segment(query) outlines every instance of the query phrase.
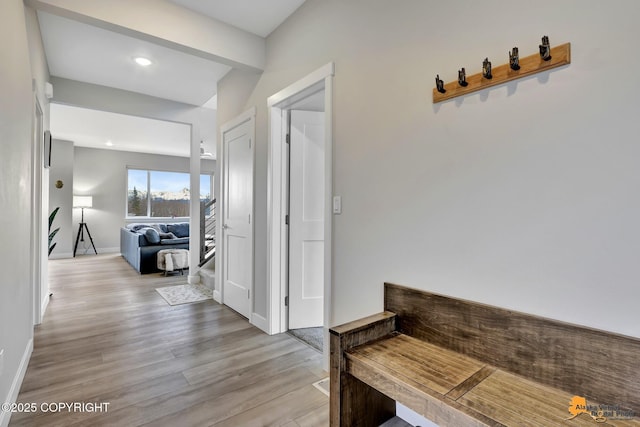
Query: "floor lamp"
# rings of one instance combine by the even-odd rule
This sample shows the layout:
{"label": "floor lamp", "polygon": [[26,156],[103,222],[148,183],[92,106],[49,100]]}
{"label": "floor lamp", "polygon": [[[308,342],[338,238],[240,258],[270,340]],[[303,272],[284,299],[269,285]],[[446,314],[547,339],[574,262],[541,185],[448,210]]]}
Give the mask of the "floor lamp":
{"label": "floor lamp", "polygon": [[97,252],[91,236],[87,225],[84,221],[84,208],[92,208],[92,196],[73,196],[73,204],[74,208],[82,208],[82,217],[79,227],[75,243],[73,255],[75,257],[79,241],[84,242],[84,233],[85,229],[89,238],[94,251],[97,256]]}

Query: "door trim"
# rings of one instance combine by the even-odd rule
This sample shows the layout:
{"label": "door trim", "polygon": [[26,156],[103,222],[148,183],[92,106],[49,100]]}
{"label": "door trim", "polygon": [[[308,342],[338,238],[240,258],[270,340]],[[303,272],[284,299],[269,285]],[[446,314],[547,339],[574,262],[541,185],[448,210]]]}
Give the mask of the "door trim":
{"label": "door trim", "polygon": [[[220,152],[217,157],[220,163],[218,168],[220,175],[217,182],[219,198],[219,202],[216,208],[219,211],[215,214],[220,218],[224,208],[225,171],[227,166],[225,162],[224,151],[224,134],[246,122],[250,122],[250,131],[252,158],[251,182],[252,184],[251,229],[250,233],[251,237],[250,282],[250,299],[251,314],[249,318],[249,322],[257,326],[260,321],[259,315],[257,319],[254,310],[255,278],[255,246],[254,242],[255,232],[255,147],[255,118],[257,110],[255,106],[220,126]],[[218,302],[224,304],[224,285],[223,281],[224,257],[224,240],[222,223],[219,219],[216,224],[216,235],[218,236],[216,240],[219,244],[216,249],[216,258],[221,261],[216,263],[215,284],[215,288],[213,292],[213,298]]]}
{"label": "door trim", "polygon": [[30,244],[31,260],[30,279],[33,287],[32,291],[33,305],[33,326],[42,324],[44,314],[49,301],[48,286],[44,286],[46,278],[45,270],[48,265],[48,259],[43,256],[49,248],[44,248],[44,240],[48,238],[48,231],[44,226],[44,197],[48,199],[49,189],[44,187],[43,148],[44,120],[44,108],[38,97],[34,92],[34,101],[32,139],[32,157],[31,162],[32,168],[31,201],[32,205],[31,214],[31,240]]}
{"label": "door trim", "polygon": [[335,64],[331,62],[268,98],[268,185],[267,203],[268,243],[267,278],[268,312],[269,334],[286,332],[287,327],[285,306],[287,261],[286,256],[286,229],[284,221],[287,200],[286,185],[286,153],[284,149],[286,134],[286,108],[295,102],[323,88],[325,93],[325,185],[324,206],[325,212],[324,293],[324,320],[325,336],[323,352],[328,364],[328,342],[327,331],[330,324],[331,314],[332,258],[332,216],[331,203],[333,192],[332,172],[333,144],[332,105],[333,77],[335,73]]}

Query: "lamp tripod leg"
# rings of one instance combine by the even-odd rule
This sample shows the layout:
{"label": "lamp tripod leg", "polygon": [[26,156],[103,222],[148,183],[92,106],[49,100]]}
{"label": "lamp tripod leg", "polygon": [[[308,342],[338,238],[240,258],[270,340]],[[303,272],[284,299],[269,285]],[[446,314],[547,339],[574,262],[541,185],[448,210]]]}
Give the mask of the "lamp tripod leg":
{"label": "lamp tripod leg", "polygon": [[84,223],[80,223],[76,239],[73,253],[73,258],[74,256],[75,258],[77,249]]}
{"label": "lamp tripod leg", "polygon": [[97,251],[96,249],[90,233],[88,227],[86,223],[83,223],[84,227],[86,230],[87,234],[89,237],[91,244],[96,255],[97,255]]}
{"label": "lamp tripod leg", "polygon": [[79,227],[77,235],[75,242],[73,254],[73,257],[77,256],[76,255],[77,250],[79,241],[83,241],[84,243],[84,230],[86,230],[86,232],[90,240],[93,250],[97,256],[97,251],[96,249],[87,225],[87,224],[83,222],[79,224]]}

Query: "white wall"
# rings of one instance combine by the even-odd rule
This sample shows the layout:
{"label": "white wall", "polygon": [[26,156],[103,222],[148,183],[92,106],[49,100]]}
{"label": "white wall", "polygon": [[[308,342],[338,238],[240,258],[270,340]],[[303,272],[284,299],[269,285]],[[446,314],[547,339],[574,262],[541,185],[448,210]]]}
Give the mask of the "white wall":
{"label": "white wall", "polygon": [[[330,61],[335,61],[334,100],[334,191],[343,199],[343,214],[334,217],[334,238],[332,324],[338,324],[382,310],[382,284],[387,281],[639,337],[640,317],[636,308],[640,293],[637,255],[640,251],[640,199],[635,195],[640,184],[638,133],[636,98],[640,95],[640,83],[633,73],[640,67],[640,57],[634,54],[640,31],[635,19],[640,11],[640,3],[630,0],[603,2],[595,0],[540,1],[536,2],[493,0],[479,2],[406,0],[400,3],[381,0],[309,0],[267,39],[267,65],[257,84],[235,70],[219,83],[218,116],[230,117],[253,105],[257,106],[256,185],[256,287],[266,287],[266,221],[267,143],[266,98]],[[479,72],[482,60],[488,56],[496,66],[507,62],[510,48],[518,45],[523,56],[535,53],[542,35],[549,35],[552,45],[572,42],[572,65],[433,106],[431,96],[436,73],[447,82],[457,78],[457,69],[465,65],[469,74]],[[267,301],[256,299],[256,313],[265,314]]]}
{"label": "white wall", "polygon": [[[19,0],[0,1],[0,15],[3,21],[0,27],[0,109],[0,212],[4,224],[0,254],[0,270],[2,274],[0,281],[0,351],[4,350],[3,370],[0,374],[0,402],[11,402],[17,395],[20,384],[20,374],[24,372],[32,343],[33,310],[31,298],[33,287],[30,279],[31,162],[33,101],[28,40],[23,3]],[[9,414],[0,411],[0,427],[8,424]]]}
{"label": "white wall", "polygon": [[[29,55],[33,87],[40,107],[43,113],[43,128],[40,132],[49,129],[49,101],[45,94],[45,85],[50,79],[49,71],[44,49],[37,16],[35,10],[29,7],[24,7],[24,16],[26,23]],[[39,318],[43,315],[49,300],[48,267],[48,241],[46,232],[42,232],[40,238],[40,263],[39,272],[34,273],[35,280],[40,282],[40,309]],[[49,169],[40,168],[34,178],[41,183],[37,190],[40,206],[33,206],[33,212],[39,209],[40,229],[46,231],[48,226],[49,205],[47,191],[49,179]],[[40,164],[43,146],[39,146],[36,155]]]}
{"label": "white wall", "polygon": [[[120,228],[125,225],[127,180],[127,167],[142,169],[158,170],[188,173],[190,169],[189,158],[101,149],[97,149],[82,147],[75,147],[74,152],[73,170],[74,182],[74,195],[93,195],[93,208],[85,209],[84,216],[98,253],[111,252],[119,252],[120,244]],[[73,209],[74,244],[81,217],[81,209]],[[78,248],[77,255],[93,253],[90,242],[85,235],[85,248],[80,244]],[[209,161],[202,166],[203,173],[213,171],[215,162]]]}
{"label": "white wall", "polygon": [[[49,205],[49,210],[52,212],[56,207],[60,208],[54,219],[51,229],[61,228],[51,242],[57,244],[49,257],[51,259],[72,257],[73,251],[73,245],[78,226],[72,222],[73,184],[73,172],[74,152],[73,141],[55,140],[52,141],[51,162],[51,166],[49,170],[49,185],[48,189]],[[60,180],[63,184],[62,188],[56,188],[56,182]]]}

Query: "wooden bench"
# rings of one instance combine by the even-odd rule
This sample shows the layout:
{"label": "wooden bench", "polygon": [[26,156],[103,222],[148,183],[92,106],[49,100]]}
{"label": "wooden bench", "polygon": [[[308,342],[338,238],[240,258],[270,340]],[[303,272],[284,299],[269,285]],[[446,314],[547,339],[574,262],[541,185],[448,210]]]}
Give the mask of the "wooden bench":
{"label": "wooden bench", "polygon": [[[330,329],[330,416],[331,426],[378,426],[394,416],[396,400],[442,427],[489,426],[640,426],[640,340],[615,334],[386,283],[384,293],[385,312]],[[590,413],[581,413],[580,400],[573,400],[574,418],[569,410],[574,396],[584,397],[589,410],[600,404],[619,407],[604,408],[618,412],[600,414],[599,425]]]}

